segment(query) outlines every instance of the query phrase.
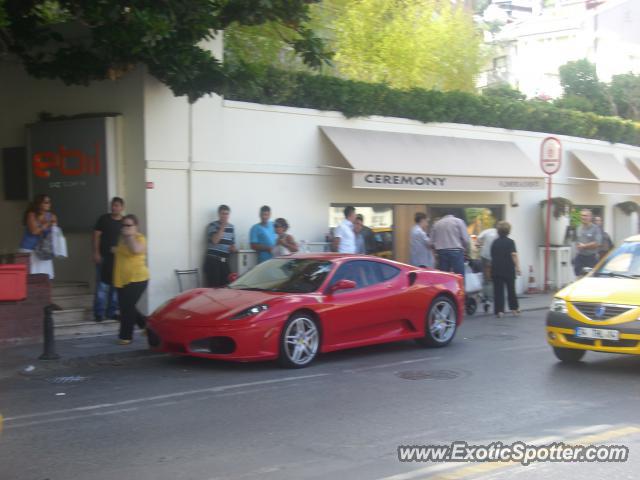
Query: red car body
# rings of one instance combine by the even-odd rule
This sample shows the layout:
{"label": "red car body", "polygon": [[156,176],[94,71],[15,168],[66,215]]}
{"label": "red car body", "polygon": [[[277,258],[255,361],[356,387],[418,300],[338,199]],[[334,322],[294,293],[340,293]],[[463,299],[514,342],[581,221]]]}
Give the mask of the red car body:
{"label": "red car body", "polygon": [[[155,311],[148,321],[149,343],[153,349],[174,354],[239,361],[274,360],[281,355],[281,340],[286,322],[297,312],[303,312],[318,322],[320,334],[319,353],[382,343],[424,338],[427,312],[434,299],[446,297],[455,305],[457,327],[462,321],[464,306],[463,278],[459,275],[415,267],[376,257],[325,253],[327,254],[300,254],[281,258],[329,261],[332,267],[317,290],[309,293],[290,293],[222,288],[199,288],[182,293]],[[387,281],[349,290],[331,291],[332,280],[341,265],[357,260],[369,262],[380,262],[394,267],[399,272]],[[232,318],[254,305],[267,305],[268,309],[242,319]],[[244,276],[235,281],[241,282]]]}

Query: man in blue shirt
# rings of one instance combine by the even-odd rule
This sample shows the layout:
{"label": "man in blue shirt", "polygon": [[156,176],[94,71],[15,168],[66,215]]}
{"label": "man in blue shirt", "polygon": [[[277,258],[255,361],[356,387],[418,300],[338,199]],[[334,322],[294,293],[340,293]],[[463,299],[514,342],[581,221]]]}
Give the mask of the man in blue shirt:
{"label": "man in blue shirt", "polygon": [[265,205],[260,208],[260,218],[261,222],[253,226],[250,231],[250,244],[252,249],[258,252],[258,264],[271,258],[272,258],[272,249],[275,245],[276,241],[276,236],[273,224],[270,220],[271,215],[271,211],[270,207]]}

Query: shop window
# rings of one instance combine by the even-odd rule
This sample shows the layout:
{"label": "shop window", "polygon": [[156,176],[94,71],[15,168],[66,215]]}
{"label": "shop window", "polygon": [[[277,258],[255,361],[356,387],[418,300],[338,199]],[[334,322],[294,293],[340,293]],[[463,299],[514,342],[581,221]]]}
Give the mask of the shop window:
{"label": "shop window", "polygon": [[504,219],[504,210],[503,206],[487,205],[457,205],[453,206],[430,206],[428,209],[432,224],[450,212],[457,217],[465,221],[469,235],[477,235],[485,229],[494,227],[496,222]]}
{"label": "shop window", "polygon": [[333,238],[333,231],[344,219],[343,209],[349,205],[354,206],[356,210],[356,214],[362,214],[364,221],[364,225],[368,227],[372,230],[374,238],[373,251],[367,253],[386,258],[391,258],[393,250],[393,239],[392,228],[394,219],[393,214],[393,207],[389,205],[381,205],[333,204],[329,207],[329,230],[326,241],[330,242]]}
{"label": "shop window", "polygon": [[457,205],[453,206],[431,206],[428,210],[432,225],[446,214],[450,213],[466,222],[467,230],[471,240],[471,258],[479,258],[479,251],[476,244],[476,238],[483,230],[495,227],[496,222],[504,219],[504,210],[503,206],[497,205]]}
{"label": "shop window", "polygon": [[593,218],[600,217],[604,221],[604,206],[584,205],[574,205],[570,213],[570,223],[571,227],[576,228],[581,224],[580,211],[584,209],[588,209],[592,211]]}

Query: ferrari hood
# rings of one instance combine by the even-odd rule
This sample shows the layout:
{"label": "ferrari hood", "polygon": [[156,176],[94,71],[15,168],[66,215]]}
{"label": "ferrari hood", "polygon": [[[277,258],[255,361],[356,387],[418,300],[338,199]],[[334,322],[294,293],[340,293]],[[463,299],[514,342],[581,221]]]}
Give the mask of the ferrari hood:
{"label": "ferrari hood", "polygon": [[209,321],[218,318],[227,318],[253,306],[268,303],[281,296],[283,293],[240,290],[226,288],[208,289],[204,288],[187,292],[175,298],[155,316],[159,320],[198,320],[205,319]]}
{"label": "ferrari hood", "polygon": [[595,277],[586,277],[562,289],[557,296],[571,302],[577,301],[582,302],[591,302],[628,305],[640,305],[640,279],[609,278]]}

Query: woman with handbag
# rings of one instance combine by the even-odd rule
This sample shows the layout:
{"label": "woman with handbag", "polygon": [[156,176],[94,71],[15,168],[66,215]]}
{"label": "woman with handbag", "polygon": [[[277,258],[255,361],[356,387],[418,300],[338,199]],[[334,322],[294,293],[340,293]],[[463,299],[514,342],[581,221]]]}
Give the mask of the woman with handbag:
{"label": "woman with handbag", "polygon": [[26,253],[30,253],[30,274],[43,273],[48,275],[50,279],[54,278],[53,260],[54,256],[52,238],[52,230],[53,226],[57,225],[57,216],[51,212],[51,199],[48,195],[42,194],[38,194],[29,206],[24,214],[23,222],[25,229],[20,245],[19,252]]}
{"label": "woman with handbag", "polygon": [[113,284],[117,289],[118,300],[120,311],[120,327],[118,345],[129,345],[132,341],[134,327],[136,323],[143,331],[146,326],[146,318],[137,309],[136,305],[146,289],[149,277],[146,261],[146,240],[144,235],[138,231],[138,218],[130,213],[122,218],[121,236],[118,245],[114,247],[115,259],[113,274]]}

